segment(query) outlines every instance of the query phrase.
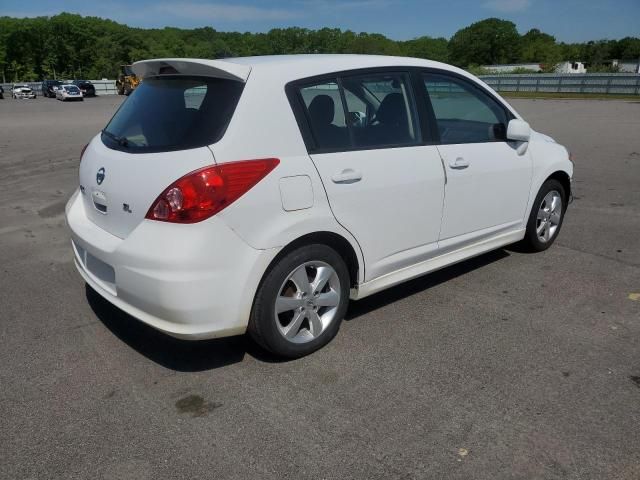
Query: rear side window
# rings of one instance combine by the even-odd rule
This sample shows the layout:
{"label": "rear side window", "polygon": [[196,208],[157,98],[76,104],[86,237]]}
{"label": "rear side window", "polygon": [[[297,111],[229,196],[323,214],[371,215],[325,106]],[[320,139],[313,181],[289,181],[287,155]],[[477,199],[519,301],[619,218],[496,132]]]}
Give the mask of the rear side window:
{"label": "rear side window", "polygon": [[223,135],[239,100],[244,84],[233,80],[202,77],[165,76],[146,78],[123,104],[102,132],[102,141],[107,147],[134,153],[142,153],[178,150],[201,147],[217,142]]}
{"label": "rear side window", "polygon": [[421,140],[416,110],[411,92],[411,83],[409,73],[388,73],[384,72],[360,75],[347,75],[311,84],[297,86],[299,97],[304,105],[304,114],[313,142],[309,150],[320,151],[361,150],[377,148],[417,145]]}
{"label": "rear side window", "polygon": [[346,124],[344,110],[338,85],[334,79],[317,84],[309,85],[300,88],[300,95],[305,107],[307,118],[316,147],[320,149],[333,149],[346,148],[350,145],[349,134]]}
{"label": "rear side window", "polygon": [[424,74],[424,82],[437,122],[441,143],[448,144],[502,141],[506,140],[506,126],[508,122],[508,117],[504,108],[495,100],[478,88],[461,79],[439,74]]}
{"label": "rear side window", "polygon": [[392,73],[345,77],[341,79],[348,111],[349,125],[353,139],[353,143],[356,148],[375,148],[387,146],[400,146],[413,145],[420,141],[417,118],[411,94],[411,85],[409,75],[402,73]]}

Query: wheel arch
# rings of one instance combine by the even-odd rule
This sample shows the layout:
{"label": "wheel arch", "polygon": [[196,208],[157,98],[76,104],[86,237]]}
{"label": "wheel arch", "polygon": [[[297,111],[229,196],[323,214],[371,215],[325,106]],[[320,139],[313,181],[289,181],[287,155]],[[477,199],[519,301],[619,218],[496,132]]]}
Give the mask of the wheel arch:
{"label": "wheel arch", "polygon": [[571,179],[569,175],[566,171],[562,170],[557,170],[551,174],[541,183],[543,184],[550,179],[554,179],[560,182],[563,187],[565,191],[567,203],[569,202],[572,197],[571,184]]}
{"label": "wheel arch", "polygon": [[350,287],[355,287],[358,283],[362,267],[356,251],[352,244],[344,237],[334,232],[326,231],[319,231],[306,234],[293,240],[282,248],[270,263],[264,273],[260,283],[277,262],[284,256],[295,249],[305,245],[318,244],[326,245],[334,249],[343,259],[346,263],[350,278]]}

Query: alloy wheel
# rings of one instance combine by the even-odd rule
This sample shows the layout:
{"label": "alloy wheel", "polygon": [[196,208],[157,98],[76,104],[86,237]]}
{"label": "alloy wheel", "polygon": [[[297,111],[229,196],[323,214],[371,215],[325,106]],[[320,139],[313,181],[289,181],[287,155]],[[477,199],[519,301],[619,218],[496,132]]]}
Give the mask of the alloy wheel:
{"label": "alloy wheel", "polygon": [[546,194],[541,203],[538,211],[536,223],[536,233],[540,242],[545,243],[549,242],[555,236],[562,217],[562,197],[558,191],[552,190]]}
{"label": "alloy wheel", "polygon": [[275,303],[275,319],[278,330],[286,340],[295,343],[306,343],[319,337],[328,327],[334,319],[338,310],[342,294],[340,282],[337,272],[329,264],[319,261],[311,261],[299,266],[290,273],[278,291],[278,296]]}

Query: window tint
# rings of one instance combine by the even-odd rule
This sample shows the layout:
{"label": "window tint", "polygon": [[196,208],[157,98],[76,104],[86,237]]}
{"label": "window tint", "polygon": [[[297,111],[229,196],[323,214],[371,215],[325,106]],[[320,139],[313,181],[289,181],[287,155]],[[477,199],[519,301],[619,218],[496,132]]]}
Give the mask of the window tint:
{"label": "window tint", "polygon": [[349,135],[346,125],[344,111],[339,89],[336,81],[327,81],[317,84],[304,86],[299,90],[306,109],[307,116],[316,147],[318,149],[348,148],[350,146]]}
{"label": "window tint", "polygon": [[388,74],[382,73],[367,75],[345,77],[341,79],[348,111],[347,116],[353,140],[354,146],[361,148],[372,148],[386,146],[398,146],[415,144],[420,141],[419,130],[417,126],[417,119],[410,91],[410,80],[408,74],[396,73]]}
{"label": "window tint", "polygon": [[194,148],[212,144],[219,140],[232,116],[243,89],[244,83],[231,80],[206,77],[190,77],[164,76],[145,79],[122,105],[103,131],[102,140],[109,147],[135,153],[165,151]]}
{"label": "window tint", "polygon": [[424,74],[424,81],[438,125],[441,142],[449,144],[462,143],[475,143],[497,141],[504,141],[506,137],[507,113],[493,98],[467,82],[449,76],[436,74]]}

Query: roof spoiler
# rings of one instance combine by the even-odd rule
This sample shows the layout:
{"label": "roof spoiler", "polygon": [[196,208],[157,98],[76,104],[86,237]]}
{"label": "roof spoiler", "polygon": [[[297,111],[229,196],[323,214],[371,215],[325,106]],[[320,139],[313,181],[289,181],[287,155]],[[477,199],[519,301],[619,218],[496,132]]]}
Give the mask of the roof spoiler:
{"label": "roof spoiler", "polygon": [[250,66],[222,60],[194,59],[172,58],[164,59],[152,59],[135,62],[132,66],[133,72],[139,77],[157,76],[167,74],[180,75],[206,76],[246,82],[251,70]]}

